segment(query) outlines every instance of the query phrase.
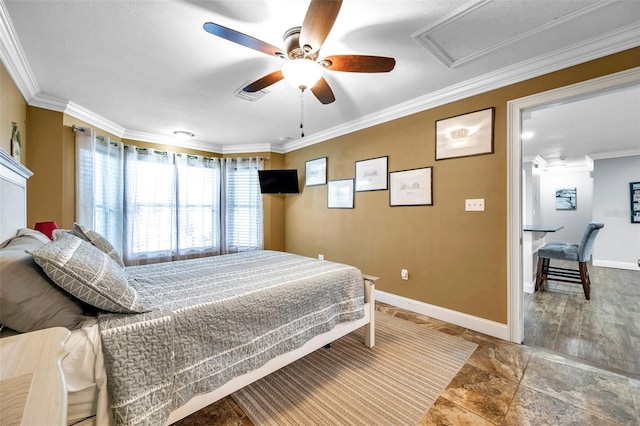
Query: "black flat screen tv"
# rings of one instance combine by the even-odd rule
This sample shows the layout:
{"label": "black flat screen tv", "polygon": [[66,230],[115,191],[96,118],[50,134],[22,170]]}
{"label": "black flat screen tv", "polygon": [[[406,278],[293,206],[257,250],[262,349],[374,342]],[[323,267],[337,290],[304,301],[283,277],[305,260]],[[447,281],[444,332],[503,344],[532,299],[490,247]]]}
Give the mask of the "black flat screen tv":
{"label": "black flat screen tv", "polygon": [[298,178],[296,169],[286,169],[282,170],[258,170],[260,187],[262,194],[288,194],[299,193]]}

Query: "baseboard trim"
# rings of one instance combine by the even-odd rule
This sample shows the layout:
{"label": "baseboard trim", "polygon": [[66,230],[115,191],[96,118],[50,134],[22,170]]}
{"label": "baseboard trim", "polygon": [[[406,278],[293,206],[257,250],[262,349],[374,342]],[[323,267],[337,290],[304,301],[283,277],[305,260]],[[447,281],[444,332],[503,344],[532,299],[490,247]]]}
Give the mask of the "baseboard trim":
{"label": "baseboard trim", "polygon": [[640,271],[640,267],[638,265],[631,262],[622,262],[602,260],[596,260],[592,260],[592,265],[594,266],[611,268],[620,269]]}
{"label": "baseboard trim", "polygon": [[509,329],[507,325],[445,308],[385,292],[384,291],[376,290],[375,300],[382,302],[420,314],[451,323],[478,332],[505,340],[509,340]]}
{"label": "baseboard trim", "polygon": [[533,283],[527,283],[523,285],[523,291],[526,293],[530,293],[528,294],[534,293],[535,289],[535,284]]}

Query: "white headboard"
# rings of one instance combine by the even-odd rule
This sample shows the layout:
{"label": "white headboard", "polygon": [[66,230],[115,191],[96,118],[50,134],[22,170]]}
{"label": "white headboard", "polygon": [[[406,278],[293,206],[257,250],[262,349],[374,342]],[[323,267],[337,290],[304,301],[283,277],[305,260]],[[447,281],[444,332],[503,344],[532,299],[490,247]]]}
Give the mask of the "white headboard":
{"label": "white headboard", "polygon": [[8,154],[4,150],[0,149],[0,242],[4,241],[9,238],[15,235],[18,229],[26,227],[26,180],[34,174],[22,164],[17,162]]}

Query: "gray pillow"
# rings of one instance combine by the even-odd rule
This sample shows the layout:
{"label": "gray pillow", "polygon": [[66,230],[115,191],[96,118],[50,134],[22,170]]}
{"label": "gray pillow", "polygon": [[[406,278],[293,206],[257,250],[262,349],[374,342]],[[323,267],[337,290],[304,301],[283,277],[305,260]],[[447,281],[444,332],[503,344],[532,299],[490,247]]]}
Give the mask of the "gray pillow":
{"label": "gray pillow", "polygon": [[60,326],[70,329],[77,328],[83,320],[88,319],[83,314],[83,310],[80,303],[53,283],[25,250],[35,250],[45,245],[45,241],[50,242],[48,238],[37,231],[25,229],[21,229],[16,236],[4,242],[4,246],[0,251],[0,323],[18,332],[28,332],[41,329]]}
{"label": "gray pillow", "polygon": [[125,267],[120,255],[110,242],[100,234],[84,226],[77,223],[74,223],[73,231],[74,235],[90,243],[111,257],[117,264],[123,268]]}
{"label": "gray pillow", "polygon": [[144,308],[138,303],[136,291],[128,284],[126,272],[110,257],[105,253],[84,240],[68,233],[57,233],[55,240],[36,250],[29,251],[48,276],[59,286],[86,303],[108,312],[127,313],[138,313],[145,312]]}

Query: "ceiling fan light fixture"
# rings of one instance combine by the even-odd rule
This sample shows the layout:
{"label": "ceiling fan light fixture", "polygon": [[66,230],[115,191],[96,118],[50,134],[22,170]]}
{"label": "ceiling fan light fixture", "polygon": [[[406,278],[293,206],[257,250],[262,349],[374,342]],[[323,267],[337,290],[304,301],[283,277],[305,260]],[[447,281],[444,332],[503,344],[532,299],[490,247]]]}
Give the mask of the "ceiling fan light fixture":
{"label": "ceiling fan light fixture", "polygon": [[286,81],[295,88],[302,90],[313,87],[323,75],[323,69],[321,65],[314,61],[309,59],[299,58],[301,59],[288,60],[283,66],[281,71]]}

